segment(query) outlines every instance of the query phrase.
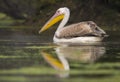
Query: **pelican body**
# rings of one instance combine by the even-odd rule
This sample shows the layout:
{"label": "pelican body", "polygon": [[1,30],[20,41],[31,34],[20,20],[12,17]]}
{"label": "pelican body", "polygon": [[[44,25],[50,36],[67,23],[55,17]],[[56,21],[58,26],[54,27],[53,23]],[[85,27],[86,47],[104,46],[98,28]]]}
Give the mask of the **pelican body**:
{"label": "pelican body", "polygon": [[66,26],[64,25],[68,22],[70,15],[70,10],[66,7],[62,7],[64,8],[59,8],[50,20],[43,26],[39,32],[40,33],[46,30],[56,23],[60,21],[61,20],[62,20],[57,29],[54,35],[53,39],[54,43],[60,44],[63,43],[75,44],[78,43],[76,44],[87,43],[94,43],[99,42],[103,40],[103,38],[107,36],[105,31],[103,30],[92,21],[87,21],[73,24]]}

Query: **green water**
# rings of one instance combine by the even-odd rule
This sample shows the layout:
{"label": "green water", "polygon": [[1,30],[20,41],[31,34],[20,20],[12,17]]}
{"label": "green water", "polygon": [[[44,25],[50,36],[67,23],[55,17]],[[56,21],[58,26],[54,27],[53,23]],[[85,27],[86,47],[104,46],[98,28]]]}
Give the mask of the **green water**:
{"label": "green water", "polygon": [[64,47],[58,46],[52,43],[52,36],[45,34],[40,35],[36,34],[31,34],[18,30],[5,29],[7,28],[3,29],[0,29],[0,82],[120,82],[120,37],[120,33],[116,31],[114,32],[108,31],[109,37],[104,40],[101,45],[81,46],[74,46]]}

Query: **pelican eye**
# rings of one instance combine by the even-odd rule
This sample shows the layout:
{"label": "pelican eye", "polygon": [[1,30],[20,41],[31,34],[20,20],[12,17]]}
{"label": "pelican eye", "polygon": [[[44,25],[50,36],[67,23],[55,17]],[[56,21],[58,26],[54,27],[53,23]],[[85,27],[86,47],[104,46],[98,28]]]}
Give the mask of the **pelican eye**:
{"label": "pelican eye", "polygon": [[60,13],[60,10],[58,10],[57,13]]}

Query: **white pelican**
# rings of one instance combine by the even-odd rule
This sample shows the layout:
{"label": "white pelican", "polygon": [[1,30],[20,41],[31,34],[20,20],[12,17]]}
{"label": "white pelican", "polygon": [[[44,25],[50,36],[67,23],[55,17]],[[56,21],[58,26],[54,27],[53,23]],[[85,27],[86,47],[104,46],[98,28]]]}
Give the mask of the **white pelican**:
{"label": "white pelican", "polygon": [[72,44],[76,43],[74,44],[78,43],[77,44],[81,43],[79,44],[84,43],[93,43],[102,41],[105,36],[106,36],[106,32],[104,31],[100,28],[92,21],[88,21],[77,23],[64,27],[67,22],[68,22],[70,14],[70,10],[66,7],[61,7],[63,8],[59,8],[51,19],[43,26],[39,32],[40,33],[46,30],[59,21],[62,20],[56,31],[54,35],[53,41],[58,44],[63,43],[71,43],[69,44],[74,43]]}

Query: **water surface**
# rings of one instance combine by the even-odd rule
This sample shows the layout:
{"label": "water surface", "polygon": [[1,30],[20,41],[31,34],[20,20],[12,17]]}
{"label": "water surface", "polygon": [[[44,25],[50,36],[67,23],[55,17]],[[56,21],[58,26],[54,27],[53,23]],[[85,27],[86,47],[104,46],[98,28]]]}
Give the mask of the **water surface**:
{"label": "water surface", "polygon": [[2,29],[0,31],[0,82],[68,82],[66,81],[75,82],[119,82],[120,80],[120,52],[120,33],[116,31],[114,32],[108,31],[109,37],[104,40],[101,45],[88,45],[84,46],[84,45],[64,47],[62,46],[58,46],[52,43],[52,37],[49,33],[40,35],[36,34],[30,34],[23,31],[18,30]]}

